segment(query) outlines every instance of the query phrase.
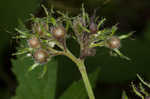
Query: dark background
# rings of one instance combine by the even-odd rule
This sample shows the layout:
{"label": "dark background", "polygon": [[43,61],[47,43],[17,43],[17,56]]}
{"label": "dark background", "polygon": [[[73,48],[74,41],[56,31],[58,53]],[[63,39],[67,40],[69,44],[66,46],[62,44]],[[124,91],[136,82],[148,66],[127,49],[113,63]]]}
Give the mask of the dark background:
{"label": "dark background", "polygon": [[[11,63],[11,59],[14,58],[11,54],[15,52],[15,49],[17,45],[16,41],[12,40],[12,36],[15,32],[14,33],[14,29],[18,24],[18,20],[24,21],[25,23],[30,16],[31,12],[32,13],[39,16],[43,13],[40,6],[41,3],[46,4],[47,7],[51,7],[52,4],[55,8],[65,12],[66,11],[70,13],[71,15],[75,15],[80,12],[81,4],[84,3],[87,11],[91,16],[94,9],[98,8],[97,14],[98,16],[107,18],[106,24],[105,26],[109,27],[119,22],[118,27],[119,27],[118,34],[123,34],[127,33],[131,31],[136,31],[132,37],[126,40],[122,41],[122,46],[121,51],[132,59],[131,61],[127,61],[119,58],[120,57],[111,57],[108,49],[103,48],[98,50],[96,57],[88,57],[87,61],[89,73],[95,66],[100,66],[101,68],[100,78],[97,85],[95,91],[97,99],[101,98],[102,99],[120,99],[121,92],[123,89],[127,91],[128,95],[136,99],[133,94],[130,88],[130,82],[136,79],[136,72],[143,76],[145,79],[150,81],[150,0],[42,0],[44,1],[36,0],[1,0],[0,3],[0,62],[0,99],[10,99],[10,96],[15,95],[15,89],[18,84],[15,77],[11,71],[12,66]],[[63,81],[58,85],[64,89],[75,79],[78,78],[79,74],[76,77],[75,73],[72,78],[68,73],[77,72],[68,65],[67,64],[64,70],[64,67],[59,67],[62,68],[59,72],[65,72],[63,76],[67,79]],[[69,62],[68,60],[63,58],[64,59],[59,61],[60,64],[65,64],[65,61]],[[72,63],[67,63],[70,64]]]}

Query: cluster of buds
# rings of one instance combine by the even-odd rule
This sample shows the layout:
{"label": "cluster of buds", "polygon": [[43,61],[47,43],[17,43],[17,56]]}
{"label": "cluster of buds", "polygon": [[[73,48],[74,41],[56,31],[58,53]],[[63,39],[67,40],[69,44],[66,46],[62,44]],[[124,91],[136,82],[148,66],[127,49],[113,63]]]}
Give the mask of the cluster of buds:
{"label": "cluster of buds", "polygon": [[112,26],[112,28],[102,28],[102,26],[106,19],[104,18],[99,21],[97,17],[95,17],[95,12],[90,18],[89,16],[85,11],[83,7],[82,10],[82,14],[79,15],[73,19],[72,28],[74,32],[76,40],[77,40],[80,45],[80,50],[81,48],[80,54],[80,58],[84,58],[83,59],[87,56],[94,56],[96,53],[95,47],[106,47],[110,49],[111,51],[112,52],[116,54],[125,59],[130,60],[130,59],[122,54],[119,50],[121,46],[121,40],[127,38],[132,35],[133,32],[131,32],[125,35],[117,36],[115,34],[118,28],[117,29],[117,25]]}
{"label": "cluster of buds", "polygon": [[140,81],[139,85],[137,88],[133,82],[131,84],[132,88],[134,93],[142,99],[150,99],[150,95],[146,90],[144,86],[148,87],[149,90],[150,88],[150,84],[146,82],[138,75],[137,76]]}
{"label": "cluster of buds", "polygon": [[[126,59],[129,60],[129,58],[123,55],[119,50],[121,46],[121,40],[127,38],[132,35],[133,32],[129,33],[125,35],[117,36],[113,34],[115,34],[117,30],[117,26],[115,25],[110,28],[102,28],[102,26],[106,19],[105,18],[101,19],[97,19],[99,18],[94,16],[96,15],[90,16],[85,11],[84,7],[82,7],[82,13],[74,17],[70,17],[62,12],[56,11],[56,13],[55,14],[52,8],[52,12],[48,12],[44,6],[43,5],[44,10],[46,13],[46,17],[40,18],[39,18],[32,16],[31,21],[32,21],[32,25],[30,29],[25,28],[25,26],[21,29],[16,29],[16,31],[20,34],[16,37],[24,41],[28,44],[25,44],[23,49],[19,50],[15,55],[21,54],[25,54],[32,57],[35,63],[31,66],[30,70],[34,69],[35,67],[39,65],[44,64],[50,61],[52,57],[59,55],[67,55],[64,53],[70,52],[67,47],[66,41],[68,36],[76,40],[80,46],[80,57],[77,58],[83,60],[88,56],[94,56],[96,53],[96,47],[104,47],[108,48],[115,53],[121,57]],[[69,33],[71,31],[74,33]],[[57,16],[56,18],[56,14],[58,14]]]}

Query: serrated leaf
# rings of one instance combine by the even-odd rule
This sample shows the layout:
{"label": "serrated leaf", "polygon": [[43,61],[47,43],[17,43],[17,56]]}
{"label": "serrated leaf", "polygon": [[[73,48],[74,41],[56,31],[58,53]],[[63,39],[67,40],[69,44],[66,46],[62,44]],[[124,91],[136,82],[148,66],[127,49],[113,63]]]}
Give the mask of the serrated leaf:
{"label": "serrated leaf", "polygon": [[34,69],[33,71],[29,72],[28,71],[29,65],[30,67],[33,63],[33,60],[28,58],[25,58],[23,61],[19,56],[17,60],[12,60],[13,65],[13,69],[12,69],[16,76],[19,84],[16,90],[16,96],[12,97],[12,99],[54,99],[55,97],[56,82],[57,72],[57,62],[56,60],[52,60],[46,65],[48,65],[47,67],[48,71],[47,72],[43,78],[39,79],[39,77],[42,73],[43,69],[43,66],[40,66]]}
{"label": "serrated leaf", "polygon": [[[87,97],[86,89],[85,88],[84,84],[82,80],[77,81],[79,82],[74,82],[64,93],[59,99],[86,99]],[[100,68],[97,69],[89,75],[89,78],[91,82],[92,87],[94,88],[96,84],[96,80],[97,81],[100,70]]]}

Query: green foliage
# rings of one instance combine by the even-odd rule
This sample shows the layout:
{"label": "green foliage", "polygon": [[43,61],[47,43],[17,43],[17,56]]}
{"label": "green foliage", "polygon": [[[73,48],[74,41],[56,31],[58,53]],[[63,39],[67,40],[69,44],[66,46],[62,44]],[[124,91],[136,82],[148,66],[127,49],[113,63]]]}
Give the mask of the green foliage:
{"label": "green foliage", "polygon": [[128,95],[127,97],[125,90],[124,92],[123,90],[122,97],[121,99],[128,99]]}
{"label": "green foliage", "polygon": [[[8,58],[13,50],[12,45],[13,47],[11,36],[14,35],[14,29],[17,25],[18,23],[18,19],[21,19],[22,21],[26,21],[29,16],[29,14],[35,12],[35,11],[40,5],[41,0],[0,0],[0,13],[1,11],[0,20],[0,35],[1,33],[0,40],[0,61],[0,84],[1,82],[1,81],[5,83],[4,86],[2,83],[2,89],[0,86],[0,99],[10,99],[10,97],[12,94],[12,89],[14,88],[15,84],[16,81],[13,78],[11,73],[6,72],[6,68],[8,70],[7,64],[9,59]],[[9,56],[8,54],[9,52]],[[9,66],[10,68],[10,65]]]}
{"label": "green foliage", "polygon": [[[102,28],[101,30],[101,26],[104,22],[106,18],[100,19],[94,16],[96,15],[90,16],[89,15],[89,14],[85,12],[84,6],[82,6],[82,11],[79,15],[72,17],[68,16],[68,15],[58,11],[56,11],[54,15],[53,9],[51,9],[51,12],[48,12],[46,8],[42,5],[43,9],[46,13],[46,17],[40,18],[33,16],[31,18],[32,23],[31,28],[21,29],[17,29],[15,30],[19,33],[17,37],[15,38],[20,39],[26,42],[26,44],[22,44],[23,48],[14,55],[18,55],[27,53],[27,55],[31,57],[35,60],[33,64],[28,67],[30,72],[31,73],[27,73],[25,77],[20,76],[16,71],[18,67],[17,66],[14,70],[17,76],[19,75],[18,80],[20,85],[19,86],[17,90],[18,94],[15,99],[20,99],[20,97],[24,97],[24,95],[28,95],[30,99],[31,98],[35,98],[36,97],[40,99],[42,98],[46,99],[47,97],[52,99],[55,98],[56,76],[56,67],[54,71],[49,71],[48,74],[47,79],[44,79],[38,82],[37,75],[37,73],[41,71],[41,69],[36,69],[40,71],[36,72],[35,73],[35,67],[38,67],[44,63],[51,62],[52,57],[60,55],[62,55],[66,56],[75,63],[79,70],[81,74],[83,81],[82,83],[82,80],[77,83],[77,82],[73,83],[72,86],[67,89],[64,93],[61,99],[71,98],[74,97],[74,99],[79,98],[84,99],[88,96],[85,94],[85,90],[82,84],[84,83],[89,99],[95,99],[95,97],[90,83],[86,72],[85,64],[84,64],[86,57],[91,56],[95,56],[96,52],[96,47],[105,47],[109,49],[114,53],[122,58],[129,60],[129,58],[123,55],[120,51],[120,47],[121,43],[120,40],[127,38],[133,34],[132,32],[128,34],[117,36],[115,34],[117,30],[117,25],[115,25],[110,28]],[[69,38],[74,39],[79,44],[80,48],[80,55],[77,57],[69,50],[66,41]],[[92,81],[93,86],[95,85],[97,77],[98,72],[94,72],[97,74],[93,74]],[[31,92],[29,93],[24,92],[24,88],[27,90],[26,88],[30,89]],[[55,77],[49,78],[49,72],[55,73],[51,75]],[[28,87],[24,87],[26,84],[24,86],[24,84],[27,80],[27,85],[27,86],[31,85],[33,86]],[[14,62],[16,66],[23,64],[18,62]],[[43,69],[42,78],[44,74],[45,76],[46,68]],[[50,89],[53,93],[51,94],[45,94],[45,92],[49,92]],[[54,78],[52,84],[48,85],[47,82],[51,81]],[[61,16],[56,17],[55,18],[55,14],[59,14]],[[29,60],[25,61],[24,60],[25,65],[30,65],[26,64]],[[68,32],[72,31],[73,35]],[[27,68],[24,65],[23,68]],[[28,78],[29,75],[34,75],[29,77]],[[51,89],[52,88],[48,86],[53,86],[52,89]],[[42,90],[38,90],[42,88],[44,89]],[[76,97],[74,94],[77,93]]]}
{"label": "green foliage", "polygon": [[143,77],[139,77],[141,76],[137,74],[137,76],[141,83],[137,84],[139,85],[137,87],[132,81],[131,84],[132,88],[134,93],[142,99],[149,99],[150,97],[149,98],[150,94],[145,90],[147,89],[143,87],[145,86],[149,88],[148,89],[150,88],[150,84],[146,82],[141,78]]}
{"label": "green foliage", "polygon": [[[79,82],[74,82],[64,93],[60,98],[61,99],[86,99],[87,97],[86,91],[84,87],[83,81],[81,80],[77,81]],[[91,82],[92,87],[94,88],[96,84],[96,80],[97,81],[100,70],[100,68],[97,69],[92,73],[89,75],[89,78]]]}
{"label": "green foliage", "polygon": [[11,99],[54,99],[55,95],[57,72],[57,64],[56,60],[53,60],[47,64],[46,65],[48,66],[47,70],[48,68],[47,72],[43,78],[39,78],[40,74],[41,76],[41,71],[43,70],[43,66],[39,66],[39,68],[37,68],[30,72],[27,72],[30,65],[31,66],[33,64],[33,60],[32,60],[29,58],[22,59],[21,57],[17,57],[19,58],[16,60],[12,60],[13,66],[13,71],[17,77],[17,78],[19,85],[17,88],[16,92],[16,96]]}
{"label": "green foliage", "polygon": [[[17,60],[12,60],[13,66],[13,71],[17,77],[17,78],[19,85],[17,88],[16,92],[16,96],[15,96],[11,99],[25,99],[23,98],[32,99],[34,98],[39,99],[54,99],[56,93],[55,92],[56,87],[57,71],[57,64],[56,60],[53,60],[47,64],[48,68],[48,70],[44,77],[43,78],[39,78],[42,73],[40,72],[43,70],[43,66],[39,66],[39,67],[30,72],[28,72],[28,68],[33,64],[33,60],[30,58],[21,58],[19,56]],[[86,91],[84,87],[83,81],[81,80],[77,81],[79,82],[74,82],[64,93],[60,98],[61,99],[68,99],[65,97],[77,99],[80,97],[82,99],[86,99],[87,97]],[[97,79],[99,74],[100,70],[99,68],[97,69],[89,75],[89,78],[91,82],[93,88],[95,87]],[[75,92],[77,95],[74,96]]]}

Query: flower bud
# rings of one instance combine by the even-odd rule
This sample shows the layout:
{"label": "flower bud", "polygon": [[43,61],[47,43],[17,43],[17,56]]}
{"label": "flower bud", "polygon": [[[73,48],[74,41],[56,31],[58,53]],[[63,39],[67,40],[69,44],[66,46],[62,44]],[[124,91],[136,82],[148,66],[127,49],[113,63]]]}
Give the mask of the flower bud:
{"label": "flower bud", "polygon": [[89,24],[89,29],[91,33],[95,34],[97,31],[97,25],[93,22],[91,22],[90,26]]}
{"label": "flower bud", "polygon": [[46,29],[44,30],[49,31],[49,28],[47,24],[45,23],[34,23],[33,26],[33,32],[39,34],[41,36],[43,36],[44,32],[42,29]]}
{"label": "flower bud", "polygon": [[32,38],[28,40],[28,45],[32,48],[39,48],[40,46],[40,42],[38,38],[36,37],[32,37]]}
{"label": "flower bud", "polygon": [[114,36],[111,37],[107,39],[105,44],[106,46],[107,47],[111,49],[116,49],[120,48],[121,45],[120,40],[118,37]]}
{"label": "flower bud", "polygon": [[34,57],[35,61],[40,62],[38,63],[43,63],[47,62],[48,58],[48,52],[46,50],[40,49],[36,51],[35,50]]}
{"label": "flower bud", "polygon": [[52,29],[52,33],[55,38],[59,40],[59,39],[63,39],[65,36],[66,32],[64,27],[60,26],[56,27]]}
{"label": "flower bud", "polygon": [[96,52],[97,51],[93,48],[87,48],[83,50],[82,49],[80,58],[83,59],[88,56],[95,56]]}
{"label": "flower bud", "polygon": [[40,35],[43,35],[43,32],[39,23],[34,23],[33,26],[32,30],[33,28],[33,33],[36,33]]}

